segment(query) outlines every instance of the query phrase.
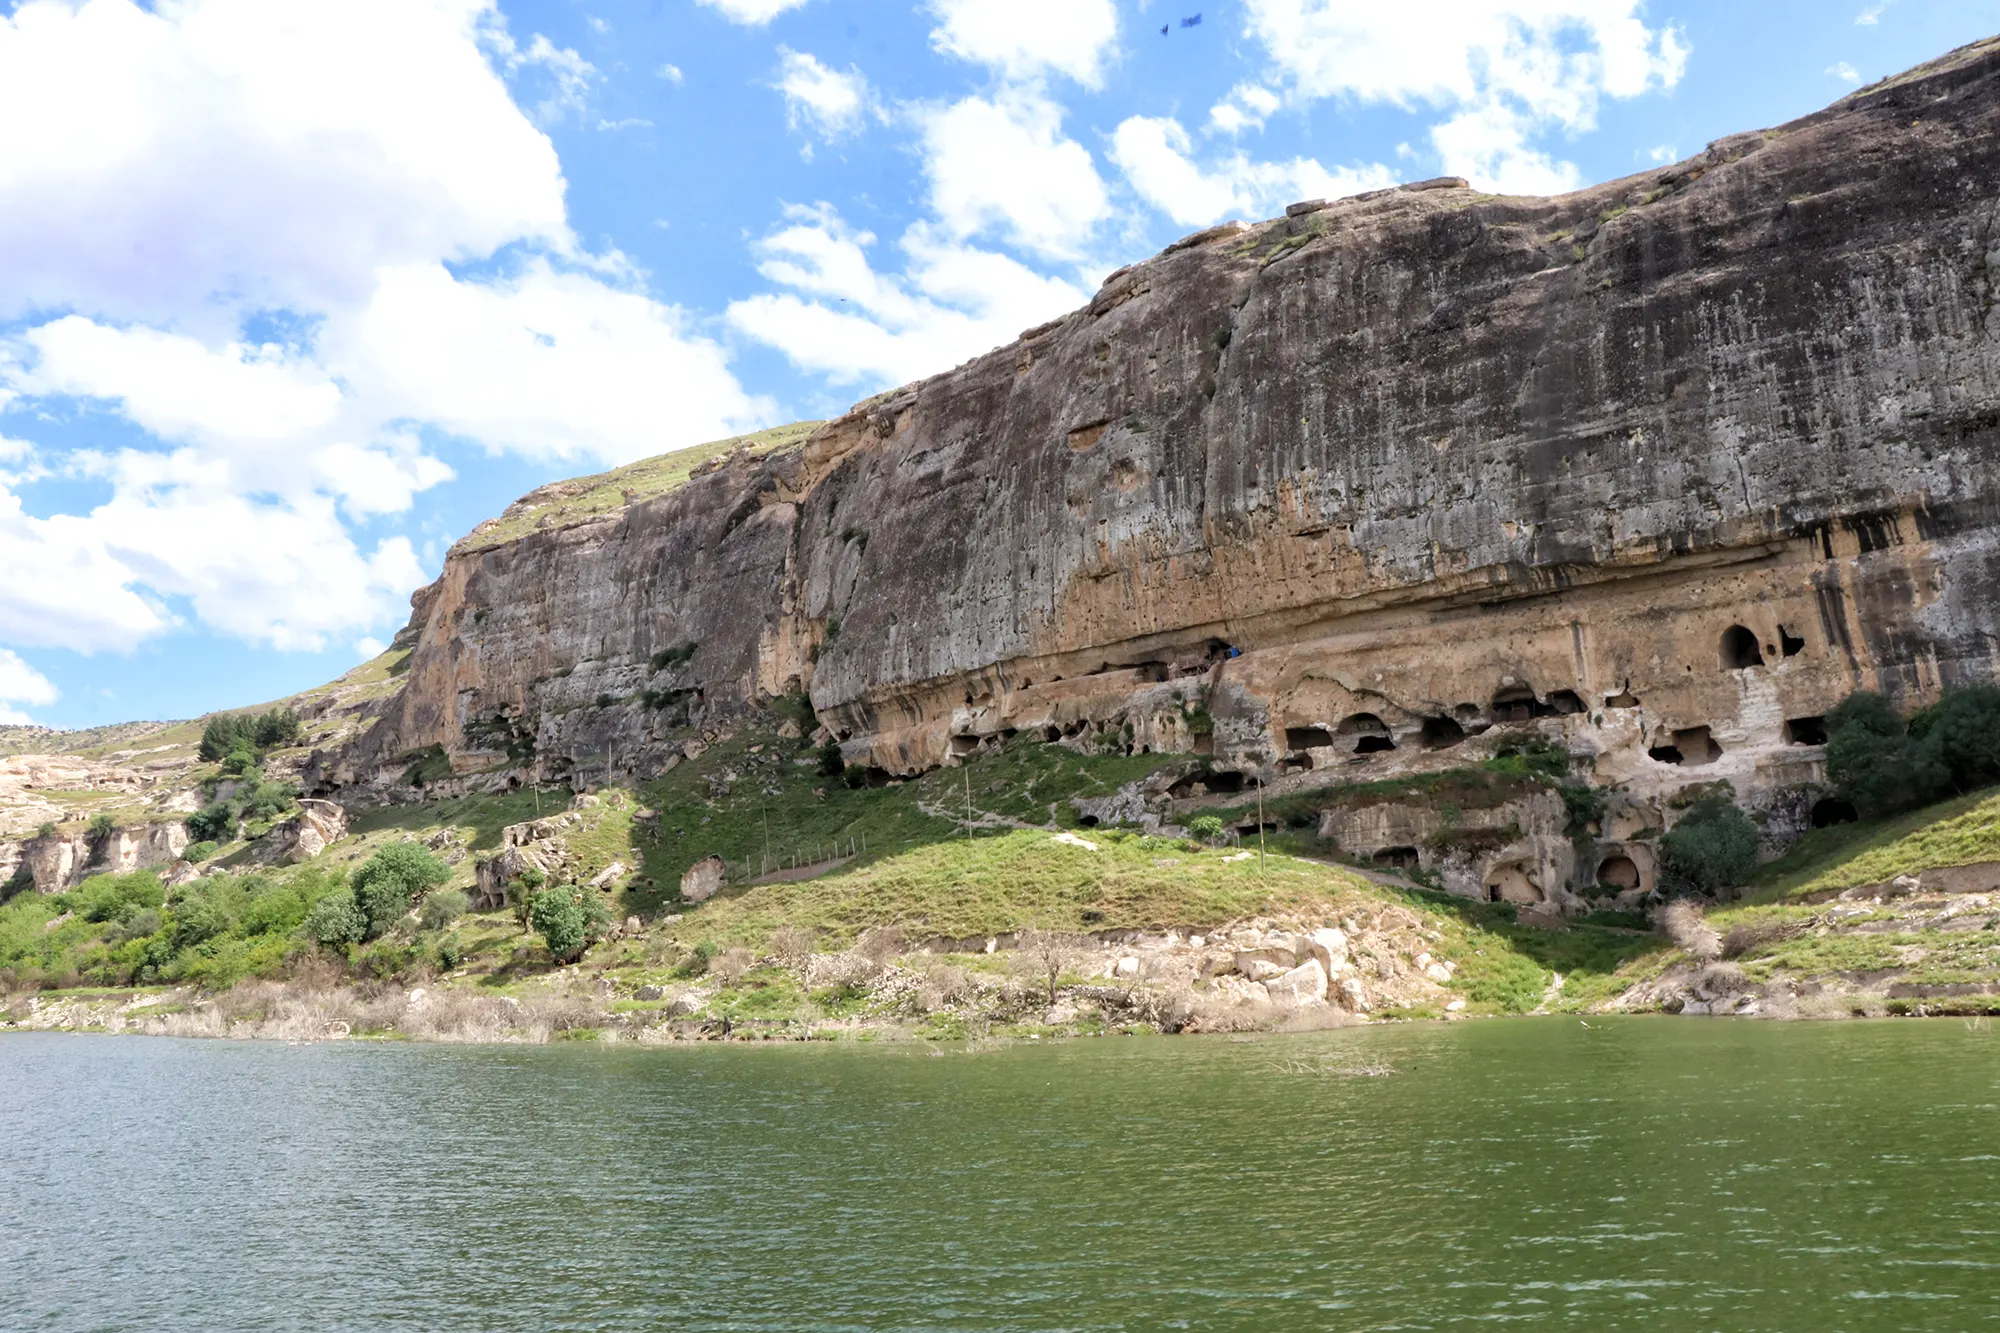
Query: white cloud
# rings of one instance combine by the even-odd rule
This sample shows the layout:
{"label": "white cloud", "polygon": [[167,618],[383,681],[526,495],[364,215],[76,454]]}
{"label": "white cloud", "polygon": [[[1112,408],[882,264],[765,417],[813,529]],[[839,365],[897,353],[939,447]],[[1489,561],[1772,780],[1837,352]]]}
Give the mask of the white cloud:
{"label": "white cloud", "polygon": [[1364,6],[1345,0],[1247,0],[1249,34],[1262,43],[1290,96],[1301,101],[1338,97],[1405,107],[1430,106],[1449,112],[1431,139],[1446,171],[1468,176],[1482,186],[1512,191],[1565,189],[1580,178],[1576,168],[1533,146],[1534,137],[1550,128],[1573,134],[1593,129],[1602,97],[1629,98],[1678,84],[1691,50],[1675,27],[1650,28],[1638,17],[1642,0],[1440,0],[1426,5]]}
{"label": "white cloud", "polygon": [[1242,84],[1234,88],[1226,98],[1211,108],[1209,126],[1211,130],[1235,136],[1247,129],[1261,129],[1268,119],[1281,106],[1281,99],[1269,89],[1256,84]]}
{"label": "white cloud", "polygon": [[1110,198],[1086,148],[1061,134],[1062,108],[1034,89],[1010,88],[991,99],[976,97],[919,112],[932,209],[951,234],[962,239],[988,232],[996,232],[1012,243],[1057,259],[1079,256],[1094,228],[1110,214]]}
{"label": "white cloud", "polygon": [[[645,291],[623,255],[581,251],[566,221],[563,178],[551,145],[514,101],[546,93],[544,115],[579,109],[598,73],[585,60],[539,36],[516,44],[488,0],[185,0],[143,8],[129,0],[30,0],[0,18],[0,114],[37,132],[0,138],[0,322],[0,405],[17,435],[35,435],[32,414],[117,413],[156,443],[58,456],[23,440],[0,445],[0,642],[120,650],[191,618],[254,643],[312,649],[398,619],[423,570],[405,537],[360,537],[349,523],[408,510],[415,496],[454,474],[429,448],[443,436],[532,457],[613,463],[753,427],[773,409],[740,389],[719,346]],[[86,474],[110,493],[86,511],[29,516],[14,489],[53,469]]]}
{"label": "white cloud", "polygon": [[1845,61],[1840,61],[1828,67],[1824,72],[1845,82],[1858,85],[1861,81],[1861,76],[1858,70],[1851,64]]}
{"label": "white cloud", "polygon": [[0,136],[0,319],[47,307],[159,322],[208,317],[234,331],[231,307],[209,308],[212,293],[230,293],[238,306],[320,308],[365,297],[379,263],[442,257],[472,259],[524,238],[569,248],[560,168],[550,142],[517,109],[479,47],[491,14],[480,0],[200,0],[148,11],[126,0],[31,0],[0,20],[0,123],[37,126],[36,132]]}
{"label": "white cloud", "polygon": [[1431,140],[1448,173],[1463,176],[1489,190],[1522,195],[1557,194],[1579,188],[1583,179],[1577,166],[1529,146],[1533,128],[1530,118],[1507,104],[1492,102],[1469,108],[1432,127]]}
{"label": "white cloud", "polygon": [[635,128],[654,128],[654,121],[639,117],[626,117],[615,121],[602,119],[597,122],[597,129],[601,131],[612,132]]}
{"label": "white cloud", "polygon": [[33,719],[9,705],[47,706],[56,702],[59,696],[57,689],[49,680],[12,652],[0,647],[0,724],[24,725],[33,723]]}
{"label": "white cloud", "polygon": [[809,54],[779,46],[781,66],[776,86],[786,99],[788,120],[793,128],[808,128],[831,140],[861,129],[868,116],[873,100],[866,78],[854,67],[843,73],[828,67]]}
{"label": "white cloud", "polygon": [[1177,121],[1169,118],[1130,117],[1115,130],[1111,155],[1139,196],[1183,226],[1203,226],[1230,216],[1269,216],[1285,204],[1305,198],[1338,197],[1394,184],[1397,176],[1385,165],[1327,169],[1313,159],[1300,158],[1285,162],[1255,162],[1239,151],[1207,171],[1193,160],[1190,138]]}
{"label": "white cloud", "polygon": [[671,63],[664,63],[655,71],[656,76],[677,85],[684,83],[684,73],[679,67]]}
{"label": "white cloud", "polygon": [[1878,26],[1881,16],[1894,0],[1879,0],[1879,2],[1870,5],[1857,14],[1854,20],[1855,26]]}
{"label": "white cloud", "polygon": [[755,26],[767,24],[782,13],[805,4],[808,0],[698,0],[704,5],[717,11],[732,22]]}
{"label": "white cloud", "polygon": [[354,643],[354,650],[360,660],[366,661],[378,656],[387,650],[387,645],[382,641],[373,637],[365,636]]}
{"label": "white cloud", "polygon": [[904,277],[886,276],[872,268],[867,252],[876,237],[849,229],[828,206],[789,209],[787,224],[759,244],[760,273],[788,290],[735,301],[728,310],[729,322],[745,335],[779,348],[796,364],[840,384],[890,385],[924,377],[1011,341],[1021,330],[1080,305],[1089,293],[1071,282],[1040,275],[1010,257],[962,244],[924,223],[911,228],[899,243],[909,262]]}
{"label": "white cloud", "polygon": [[991,67],[1009,79],[1027,80],[1055,72],[1093,89],[1102,85],[1104,67],[1115,50],[1118,17],[1111,0],[933,0],[932,8],[942,23],[930,34],[933,45],[942,52]]}
{"label": "white cloud", "polygon": [[1649,160],[1657,164],[1669,164],[1678,160],[1679,156],[1677,148],[1674,144],[1661,144],[1654,147],[1646,154]]}

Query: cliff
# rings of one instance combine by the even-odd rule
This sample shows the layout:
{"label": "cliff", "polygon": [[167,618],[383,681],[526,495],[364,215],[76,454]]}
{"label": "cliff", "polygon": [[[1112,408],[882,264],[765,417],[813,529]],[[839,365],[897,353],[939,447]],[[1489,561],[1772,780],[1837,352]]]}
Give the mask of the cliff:
{"label": "cliff", "polygon": [[[1206,754],[1203,788],[1170,792],[1184,810],[1246,779],[1279,789],[1445,767],[1524,730],[1561,744],[1614,800],[1604,864],[1651,887],[1647,841],[1687,786],[1728,779],[1778,844],[1809,823],[1823,789],[1820,716],[1857,686],[1920,701],[1947,684],[1994,675],[2000,559],[2000,39],[1972,46],[1780,128],[1721,140],[1691,160],[1554,199],[1498,197],[1437,180],[1206,230],[1111,276],[1088,306],[950,372],[880,396],[790,442],[767,439],[660,460],[654,488],[573,482],[465,539],[414,603],[406,681],[372,730],[308,770],[320,788],[390,791],[432,746],[466,785],[658,772],[735,708],[801,689],[850,762],[908,775],[1024,731],[1073,745]],[[1605,872],[1540,851],[1476,868],[1494,891],[1535,900]]]}

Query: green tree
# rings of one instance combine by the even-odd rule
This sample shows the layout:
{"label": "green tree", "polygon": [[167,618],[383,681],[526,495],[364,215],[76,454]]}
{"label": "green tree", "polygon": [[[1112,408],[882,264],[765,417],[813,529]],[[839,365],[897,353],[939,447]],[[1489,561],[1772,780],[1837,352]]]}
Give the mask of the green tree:
{"label": "green tree", "polygon": [[415,897],[448,881],[450,870],[436,857],[416,842],[402,841],[382,848],[356,871],[351,882],[354,900],[366,923],[363,939],[372,939],[382,934],[408,911]]}
{"label": "green tree", "polygon": [[184,822],[190,836],[198,842],[220,843],[228,841],[234,837],[236,821],[235,811],[227,802],[216,801],[200,811],[188,816]]}
{"label": "green tree", "polygon": [[340,888],[322,895],[307,912],[302,927],[307,938],[324,947],[343,948],[361,941],[367,928],[367,922],[350,889]]}
{"label": "green tree", "polygon": [[87,824],[86,837],[93,846],[100,845],[109,839],[116,830],[115,819],[107,812],[99,812],[91,817]]}
{"label": "green tree", "polygon": [[1940,784],[1939,796],[1945,783],[1954,791],[1965,792],[2000,781],[2000,686],[1976,684],[1946,690],[1939,702],[1911,717],[1909,725],[1917,766]]}
{"label": "green tree", "polygon": [[1700,799],[1662,840],[1669,887],[1712,896],[1746,881],[1756,868],[1759,838],[1755,823],[1726,796],[1710,795]]}
{"label": "green tree", "polygon": [[543,939],[556,962],[574,961],[601,934],[608,921],[608,913],[594,891],[577,885],[553,884],[536,891],[529,900],[529,920],[532,927]]}
{"label": "green tree", "polygon": [[421,909],[420,918],[423,928],[430,930],[440,930],[450,925],[466,912],[471,902],[466,894],[456,890],[442,889],[426,894]]}
{"label": "green tree", "polygon": [[1870,691],[1855,691],[1828,715],[1827,771],[1830,781],[1863,813],[1873,815],[1934,799],[1950,780],[1934,749],[1927,751],[1914,742],[1904,721],[1884,695]]}

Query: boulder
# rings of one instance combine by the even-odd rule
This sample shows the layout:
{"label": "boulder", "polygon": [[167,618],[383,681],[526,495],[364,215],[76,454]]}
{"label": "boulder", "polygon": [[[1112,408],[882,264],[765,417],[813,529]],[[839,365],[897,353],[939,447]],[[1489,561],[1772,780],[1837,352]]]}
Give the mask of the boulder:
{"label": "boulder", "polygon": [[1274,962],[1253,956],[1240,958],[1236,970],[1244,977],[1253,982],[1266,982],[1285,975],[1289,969]]}
{"label": "boulder", "polygon": [[1276,965],[1280,971],[1291,969],[1298,964],[1298,956],[1292,948],[1268,944],[1262,947],[1237,950],[1234,954],[1234,967],[1238,971],[1248,976],[1247,966],[1252,960]]}
{"label": "boulder", "polygon": [[1369,1011],[1369,1006],[1358,977],[1343,977],[1334,988],[1339,1004],[1353,1013],[1365,1013]]}
{"label": "boulder", "polygon": [[1346,934],[1337,928],[1328,927],[1316,930],[1300,938],[1300,957],[1317,960],[1330,978],[1336,976],[1348,958],[1348,942]]}
{"label": "boulder", "polygon": [[680,894],[683,900],[696,903],[706,901],[722,888],[725,877],[725,864],[719,856],[710,855],[697,862],[684,873],[680,883]]}
{"label": "boulder", "polygon": [[1134,955],[1117,958],[1113,968],[1113,975],[1118,978],[1126,979],[1135,978],[1140,974],[1140,959]]}
{"label": "boulder", "polygon": [[1328,975],[1317,959],[1311,959],[1273,979],[1264,982],[1264,988],[1274,1002],[1296,1006],[1322,1004],[1327,998],[1329,982]]}

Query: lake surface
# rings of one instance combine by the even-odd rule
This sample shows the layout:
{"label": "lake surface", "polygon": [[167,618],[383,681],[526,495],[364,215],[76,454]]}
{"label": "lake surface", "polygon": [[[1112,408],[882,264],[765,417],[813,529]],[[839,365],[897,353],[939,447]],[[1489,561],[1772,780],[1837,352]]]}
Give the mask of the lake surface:
{"label": "lake surface", "polygon": [[309,1046],[30,1034],[0,1036],[0,1326],[10,1330],[487,1329],[907,1330],[1428,1329],[1490,1324],[1586,1330],[1948,1330],[2000,1324],[2000,1037],[1958,1022],[1788,1025],[1720,1020],[1571,1018],[1392,1027],[1253,1039],[1108,1039],[929,1054],[924,1047],[465,1047],[351,1044]]}

